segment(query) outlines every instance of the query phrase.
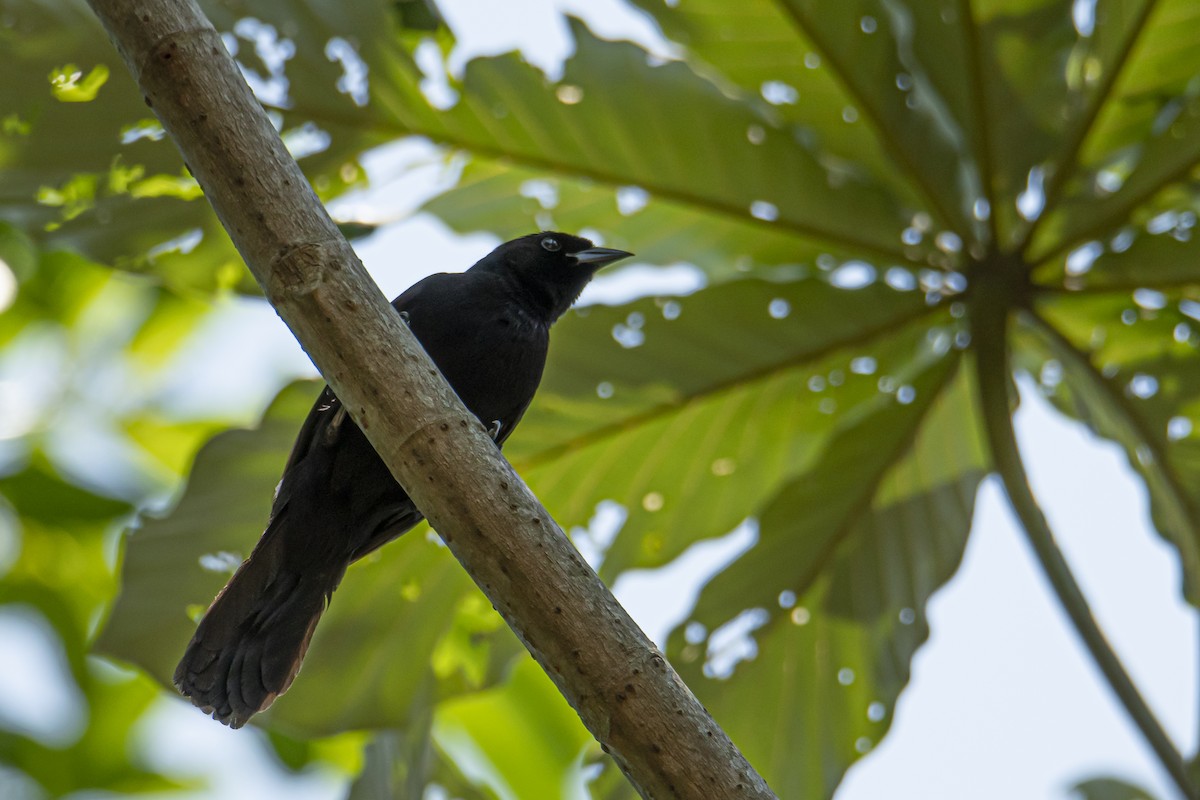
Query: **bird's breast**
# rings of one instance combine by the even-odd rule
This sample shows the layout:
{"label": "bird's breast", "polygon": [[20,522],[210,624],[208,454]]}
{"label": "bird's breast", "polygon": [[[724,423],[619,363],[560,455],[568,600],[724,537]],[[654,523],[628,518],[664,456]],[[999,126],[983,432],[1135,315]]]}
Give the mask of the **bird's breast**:
{"label": "bird's breast", "polygon": [[513,424],[531,400],[540,382],[548,347],[548,329],[517,310],[504,308],[485,314],[477,313],[458,318],[458,323],[445,326],[435,334],[414,324],[413,330],[465,405],[483,421],[502,420],[507,425]]}

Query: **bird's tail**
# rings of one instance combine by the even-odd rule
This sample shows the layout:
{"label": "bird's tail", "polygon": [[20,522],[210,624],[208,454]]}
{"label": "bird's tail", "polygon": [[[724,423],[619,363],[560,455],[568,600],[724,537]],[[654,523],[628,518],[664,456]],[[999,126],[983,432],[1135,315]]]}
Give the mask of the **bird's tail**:
{"label": "bird's tail", "polygon": [[322,576],[303,575],[287,570],[280,557],[283,543],[269,531],[211,604],[173,675],[175,686],[197,706],[231,728],[241,727],[252,715],[263,710],[288,689],[299,670],[315,628],[344,571]]}

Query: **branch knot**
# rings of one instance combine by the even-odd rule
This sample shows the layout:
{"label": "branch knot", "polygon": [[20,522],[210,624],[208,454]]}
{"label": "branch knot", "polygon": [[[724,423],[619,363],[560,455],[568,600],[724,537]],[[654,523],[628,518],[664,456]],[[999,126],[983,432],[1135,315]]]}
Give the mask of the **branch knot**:
{"label": "branch knot", "polygon": [[330,272],[341,270],[345,260],[357,258],[350,247],[344,240],[329,239],[320,241],[298,243],[282,247],[270,261],[269,270],[269,284],[265,287],[269,300],[276,306],[301,296],[313,295],[325,283]]}

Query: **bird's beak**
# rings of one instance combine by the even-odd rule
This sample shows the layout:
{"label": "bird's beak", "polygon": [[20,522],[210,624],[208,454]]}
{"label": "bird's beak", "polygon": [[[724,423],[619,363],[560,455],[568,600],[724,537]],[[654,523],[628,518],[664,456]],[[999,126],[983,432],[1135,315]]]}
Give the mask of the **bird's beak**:
{"label": "bird's beak", "polygon": [[585,264],[597,269],[619,260],[633,256],[633,253],[615,249],[600,247],[594,247],[574,253],[567,254],[581,264]]}

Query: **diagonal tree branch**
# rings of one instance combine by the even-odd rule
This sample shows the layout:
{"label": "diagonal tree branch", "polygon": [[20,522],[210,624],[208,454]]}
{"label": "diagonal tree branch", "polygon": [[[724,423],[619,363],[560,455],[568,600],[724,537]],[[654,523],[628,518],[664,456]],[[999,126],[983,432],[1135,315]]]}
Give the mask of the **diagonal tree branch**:
{"label": "diagonal tree branch", "polygon": [[503,457],[477,420],[466,410],[370,278],[321,205],[270,124],[215,30],[192,0],[90,0],[102,23],[266,294],[383,458],[449,547],[638,790],[646,798],[774,798],[771,791],[590,568]]}

